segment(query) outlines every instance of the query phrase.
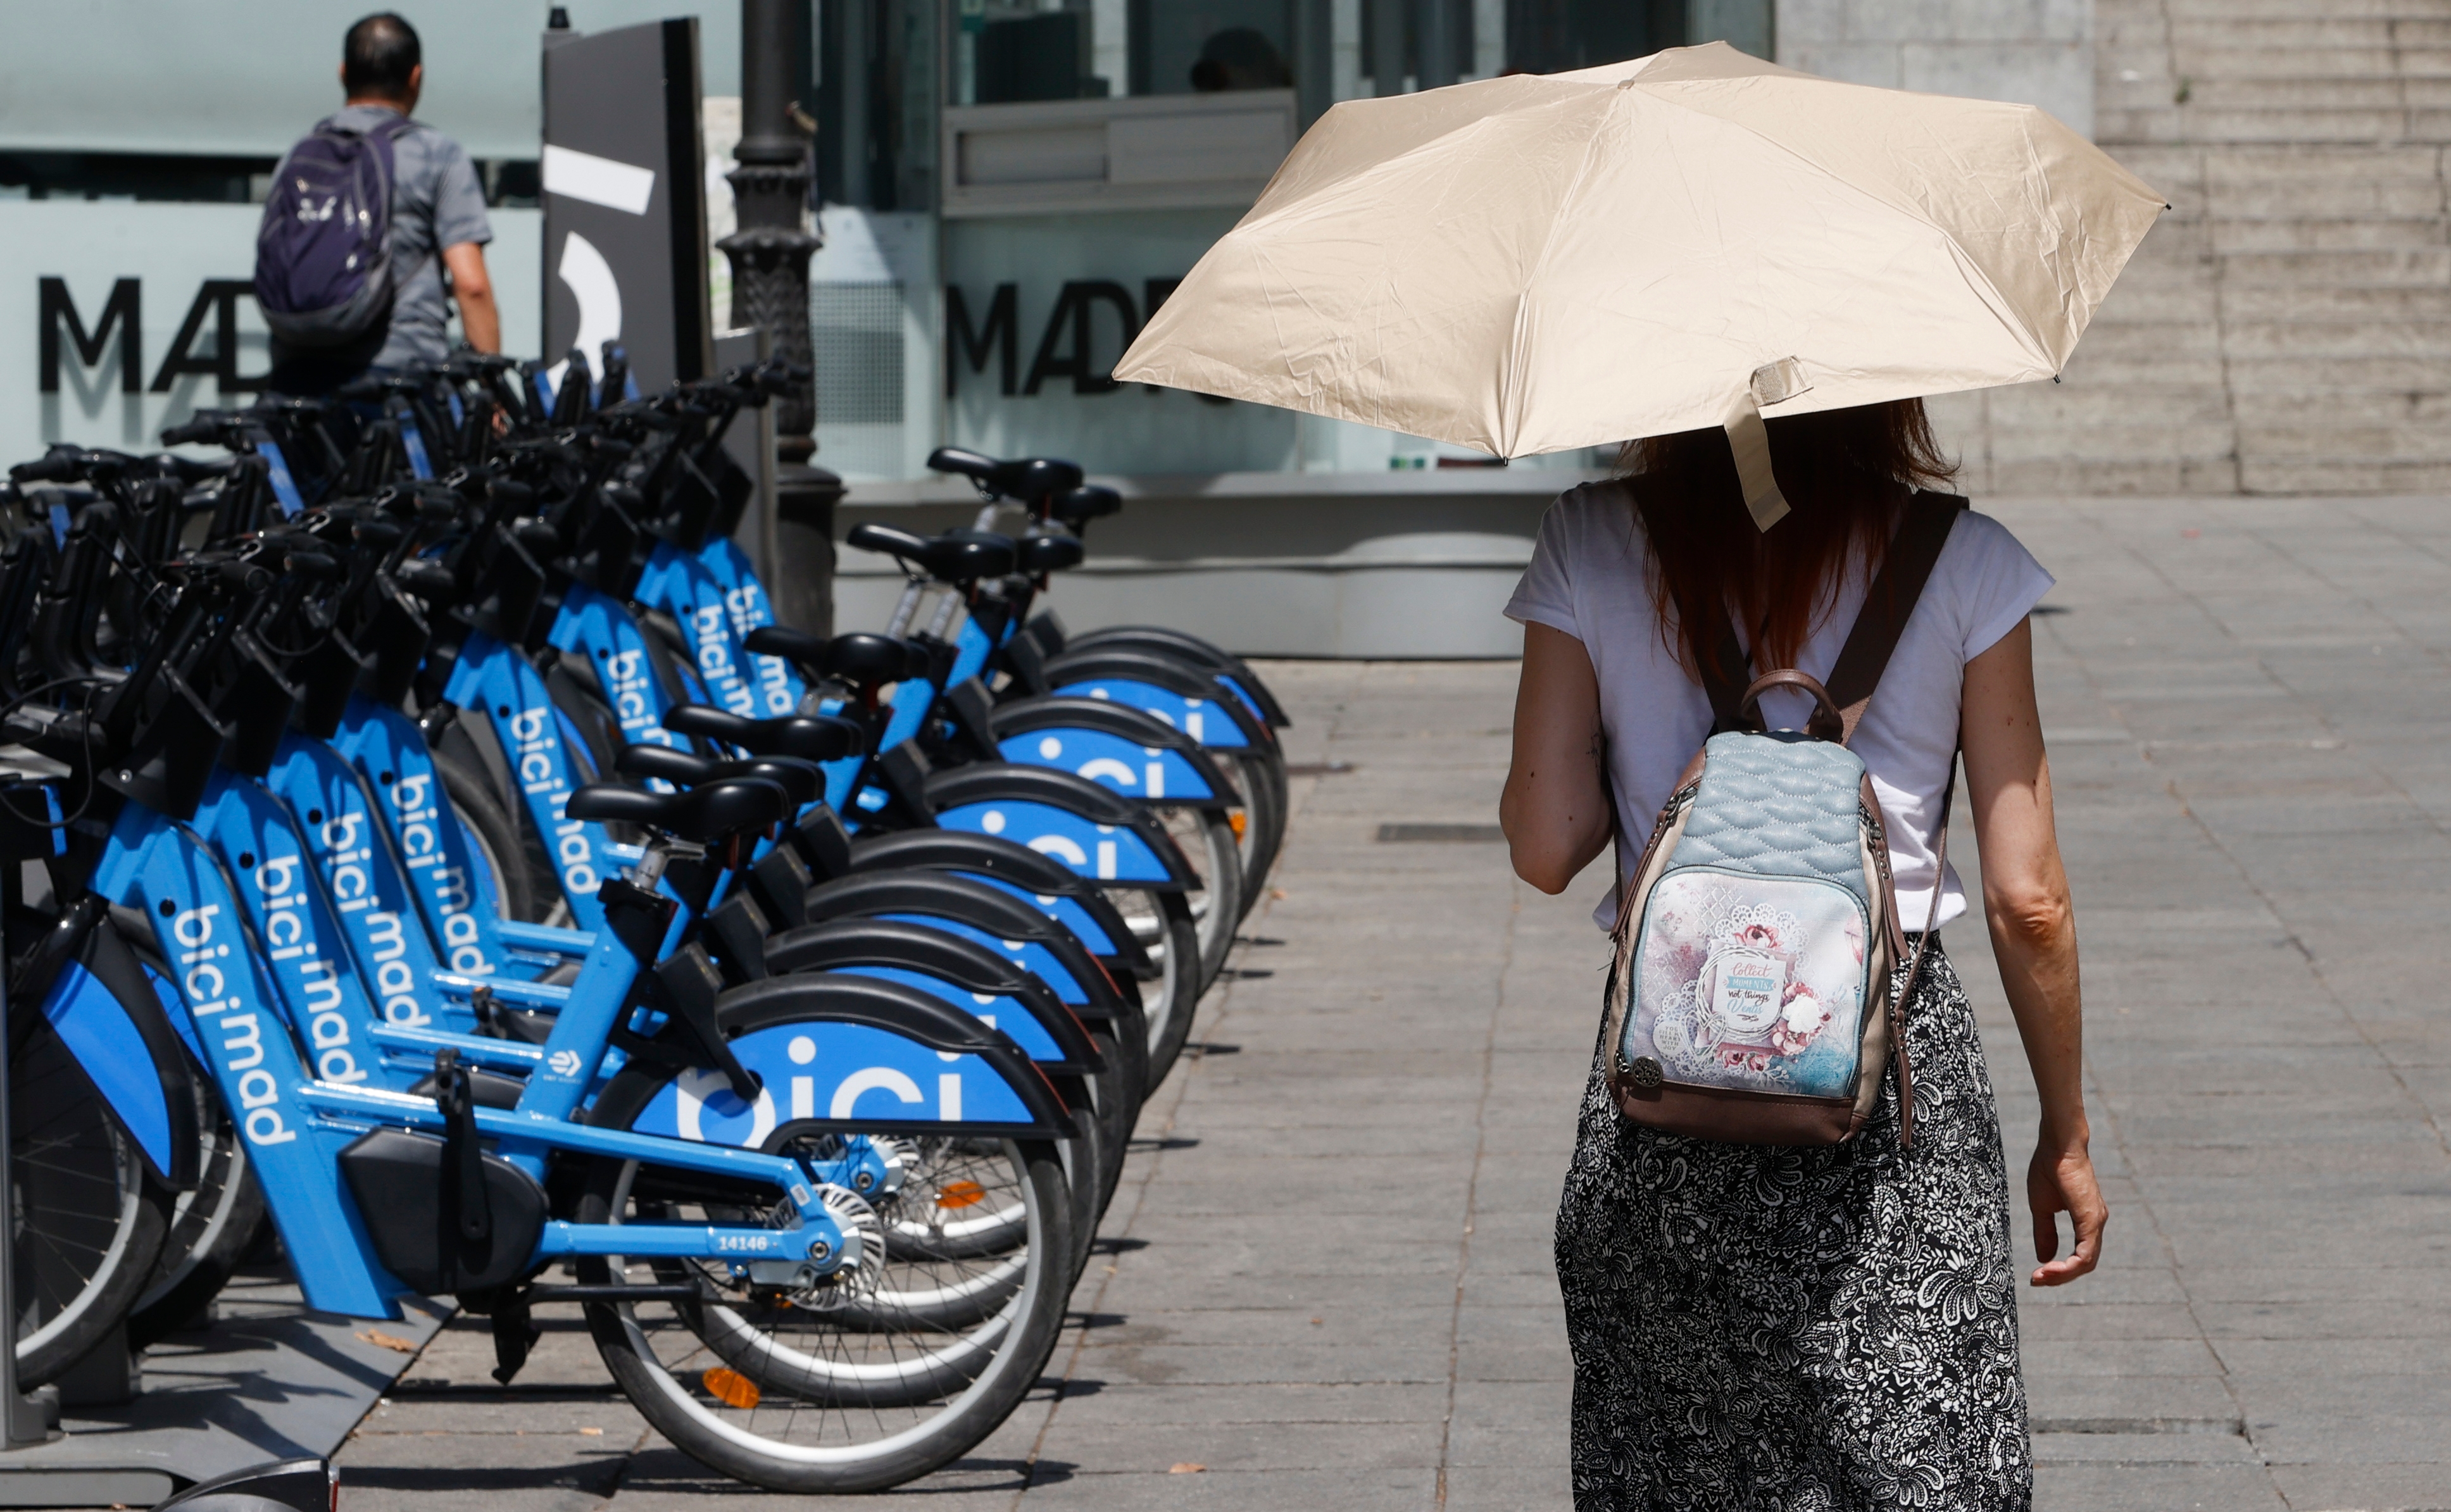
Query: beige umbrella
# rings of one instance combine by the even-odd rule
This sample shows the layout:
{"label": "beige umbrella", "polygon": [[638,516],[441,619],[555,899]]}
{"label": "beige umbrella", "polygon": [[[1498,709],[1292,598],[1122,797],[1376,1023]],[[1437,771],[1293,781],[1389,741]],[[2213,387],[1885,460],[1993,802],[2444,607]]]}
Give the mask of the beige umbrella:
{"label": "beige umbrella", "polygon": [[2083,138],[2035,108],[1883,89],[1803,75],[1714,44],[1574,73],[1507,77],[1334,107],[1299,143],[1248,214],[1203,257],[1123,357],[1114,377],[1274,404],[1518,457],[1725,423],[1763,528],[1786,511],[1771,480],[1759,412],[1799,413],[2056,376],[2118,272],[2163,208],[2163,198]]}

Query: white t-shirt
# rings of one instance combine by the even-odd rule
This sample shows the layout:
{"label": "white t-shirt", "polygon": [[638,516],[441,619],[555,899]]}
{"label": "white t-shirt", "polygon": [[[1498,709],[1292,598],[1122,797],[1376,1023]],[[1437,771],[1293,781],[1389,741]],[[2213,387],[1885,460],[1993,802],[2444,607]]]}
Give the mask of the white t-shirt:
{"label": "white t-shirt", "polygon": [[[1543,518],[1530,563],[1504,613],[1515,620],[1550,625],[1583,643],[1597,672],[1620,833],[1636,843],[1618,847],[1619,866],[1629,869],[1680,773],[1707,736],[1713,718],[1707,697],[1664,641],[1647,583],[1648,549],[1638,517],[1620,484],[1582,485],[1561,496]],[[1935,875],[1931,837],[1956,749],[1964,665],[2015,628],[2055,581],[1999,521],[1971,510],[1956,520],[1850,746],[1866,762],[1886,821],[1901,927],[1919,931],[1929,915]],[[1796,659],[1799,669],[1826,681],[1870,587],[1860,562],[1852,564]],[[1781,688],[1764,696],[1760,712],[1771,728],[1801,728],[1812,709],[1806,694]],[[1940,919],[1944,924],[1967,910],[1953,866],[1943,885]],[[1611,888],[1594,915],[1604,929],[1614,922],[1617,888]]]}

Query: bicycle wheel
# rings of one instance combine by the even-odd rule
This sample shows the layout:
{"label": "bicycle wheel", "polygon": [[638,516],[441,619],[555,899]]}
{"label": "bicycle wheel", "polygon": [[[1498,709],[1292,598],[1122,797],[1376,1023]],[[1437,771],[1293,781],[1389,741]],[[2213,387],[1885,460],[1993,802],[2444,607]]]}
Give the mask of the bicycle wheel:
{"label": "bicycle wheel", "polygon": [[1241,917],[1242,878],[1238,841],[1223,814],[1186,808],[1160,809],[1167,830],[1198,876],[1201,886],[1187,894],[1197,940],[1200,990],[1205,992],[1222,972]]}
{"label": "bicycle wheel", "polygon": [[[1135,1129],[1141,1103],[1140,1089],[1144,1071],[1124,1053],[1119,1043],[1102,1029],[1092,1029],[1088,1031],[1106,1064],[1106,1070],[1090,1082],[1089,1089],[1101,1133],[1100,1165],[1097,1174],[1096,1216],[1102,1218],[1122,1173],[1129,1139]],[[1094,1241],[1094,1221],[1088,1240]],[[1140,1060],[1145,1061],[1145,1046]]]}
{"label": "bicycle wheel", "polygon": [[[702,1276],[716,1300],[588,1305],[589,1326],[609,1370],[645,1418],[673,1443],[716,1470],[774,1490],[803,1493],[869,1491],[901,1483],[956,1458],[990,1434],[1021,1401],[1053,1348],[1068,1295],[1073,1245],[1069,1200],[1054,1146],[1009,1141],[946,1141],[954,1149],[933,1176],[906,1174],[887,1201],[1021,1208],[1019,1250],[960,1267],[897,1253],[887,1224],[863,1200],[834,1188],[828,1199],[875,1251],[853,1274],[800,1290],[749,1287],[723,1266],[680,1261],[631,1267],[615,1257],[582,1262],[587,1281]],[[579,1221],[613,1223],[701,1215],[703,1206],[656,1189],[666,1185],[634,1164],[604,1161],[592,1169]],[[939,1328],[917,1317],[839,1316],[845,1305],[882,1289],[912,1298],[930,1288],[1003,1296],[976,1325]]]}
{"label": "bicycle wheel", "polygon": [[12,1272],[17,1312],[17,1378],[21,1390],[51,1381],[98,1344],[134,1303],[154,1268],[163,1243],[170,1197],[148,1176],[142,1154],[117,1126],[65,1046],[39,1017],[11,1046],[10,1096]]}
{"label": "bicycle wheel", "polygon": [[197,1188],[178,1196],[168,1212],[167,1233],[151,1277],[127,1317],[130,1346],[143,1350],[187,1325],[225,1285],[252,1242],[265,1212],[263,1195],[234,1128],[212,1087],[190,1069],[197,1085],[200,1149]]}
{"label": "bicycle wheel", "polygon": [[548,877],[552,891],[539,893],[520,826],[513,819],[483,775],[438,753],[434,762],[470,851],[472,862],[485,872],[504,916],[520,922],[549,923],[537,900],[540,896],[550,896],[567,920],[567,905],[559,899],[558,880]]}
{"label": "bicycle wheel", "polygon": [[1144,890],[1112,889],[1107,893],[1161,973],[1156,980],[1142,984],[1147,1035],[1147,1080],[1142,1093],[1144,1101],[1163,1082],[1188,1038],[1201,992],[1199,939],[1190,910],[1180,894],[1165,894]]}
{"label": "bicycle wheel", "polygon": [[1270,769],[1279,765],[1267,756],[1248,752],[1231,753],[1233,777],[1243,796],[1243,827],[1236,836],[1242,867],[1240,911],[1245,918],[1265,892],[1266,881],[1281,848],[1285,820],[1285,799],[1281,781],[1271,781]]}

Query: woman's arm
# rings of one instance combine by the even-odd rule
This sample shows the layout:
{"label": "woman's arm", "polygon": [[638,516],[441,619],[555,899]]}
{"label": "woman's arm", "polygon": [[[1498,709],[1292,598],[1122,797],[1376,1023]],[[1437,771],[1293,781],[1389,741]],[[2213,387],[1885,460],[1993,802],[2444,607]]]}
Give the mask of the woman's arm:
{"label": "woman's arm", "polygon": [[[2035,1286],[2059,1286],[2089,1272],[2098,1264],[2107,1211],[2091,1166],[2083,1093],[2078,952],[2070,897],[2054,831],[2049,774],[2034,692],[2029,622],[2024,622],[1965,667],[1962,710],[1963,749],[1981,863],[1982,893],[1994,952],[2039,1093],[2042,1112],[2038,1145],[2027,1176],[2039,1266],[2030,1278]],[[2076,1240],[2070,1254],[2058,1258],[2057,1213],[2069,1212]]]}
{"label": "woman's arm", "polygon": [[1606,751],[1596,676],[1583,643],[1563,632],[1539,623],[1526,623],[1524,653],[1513,730],[1513,757],[1500,805],[1500,817],[1517,874],[1547,893],[1559,893],[1610,841],[1612,819],[1605,772]]}

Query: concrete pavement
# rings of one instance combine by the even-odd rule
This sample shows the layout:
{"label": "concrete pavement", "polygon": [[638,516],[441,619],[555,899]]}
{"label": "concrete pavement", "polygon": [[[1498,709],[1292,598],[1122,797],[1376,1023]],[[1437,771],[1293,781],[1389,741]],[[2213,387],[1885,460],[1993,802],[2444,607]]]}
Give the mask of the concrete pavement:
{"label": "concrete pavement", "polygon": [[[1993,506],[2062,579],[2036,626],[2044,704],[2087,960],[2089,1096],[2114,1218],[2105,1268],[2077,1286],[2024,1297],[2042,1508],[2377,1509],[2451,1506],[2451,1024],[2440,968],[2451,860],[2451,516],[2437,500],[2027,502]],[[1555,900],[1512,881],[1496,843],[1380,841],[1384,823],[1488,824],[1504,762],[1514,668],[1501,664],[1271,663],[1265,672],[1295,712],[1296,814],[1275,885],[1194,1036],[1204,1047],[1159,1095],[1042,1389],[974,1457],[891,1498],[914,1508],[1562,1507],[1567,1366],[1548,1245],[1551,1215],[1595,1030],[1605,943],[1585,920],[1599,874]],[[482,1324],[466,1320],[440,1338],[341,1455],[352,1512],[467,1503],[481,1489],[489,1512],[786,1505],[714,1479],[653,1438],[610,1387],[576,1321],[553,1333],[514,1391],[494,1388]],[[2016,1169],[2029,1150],[2033,1099],[1979,929],[1959,925],[1948,942],[1979,1004]]]}

